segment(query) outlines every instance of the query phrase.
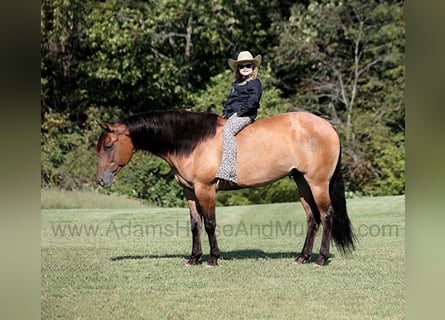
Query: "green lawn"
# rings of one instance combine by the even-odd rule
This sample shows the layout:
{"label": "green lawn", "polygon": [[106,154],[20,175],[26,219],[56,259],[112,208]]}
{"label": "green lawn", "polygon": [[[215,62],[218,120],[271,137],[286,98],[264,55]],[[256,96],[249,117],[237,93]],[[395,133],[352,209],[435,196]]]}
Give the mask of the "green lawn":
{"label": "green lawn", "polygon": [[[358,248],[352,256],[344,257],[333,246],[331,262],[321,269],[311,263],[299,266],[291,264],[304,243],[305,216],[300,203],[293,203],[217,208],[218,238],[222,255],[216,268],[207,268],[203,265],[188,268],[184,264],[191,250],[191,241],[187,209],[165,209],[133,206],[122,209],[41,209],[41,319],[318,319],[405,319],[405,196],[348,199],[350,217],[360,236]],[[206,236],[203,231],[202,241],[206,259],[209,249]],[[320,237],[314,246],[317,254]]]}

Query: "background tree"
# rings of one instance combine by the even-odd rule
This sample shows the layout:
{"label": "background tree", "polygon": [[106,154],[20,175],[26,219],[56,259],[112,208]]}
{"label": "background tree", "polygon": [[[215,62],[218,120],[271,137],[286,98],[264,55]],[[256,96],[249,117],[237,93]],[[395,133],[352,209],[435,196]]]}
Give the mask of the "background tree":
{"label": "background tree", "polygon": [[[276,48],[274,63],[277,77],[283,90],[294,103],[296,109],[306,109],[327,116],[337,128],[343,139],[343,149],[346,155],[346,179],[350,190],[371,194],[381,194],[382,180],[393,185],[389,188],[398,193],[404,192],[404,185],[397,182],[404,180],[404,102],[403,95],[404,31],[402,2],[368,1],[351,0],[345,3],[340,1],[323,0],[311,2],[308,6],[302,4],[291,7],[291,15],[288,21],[277,23],[275,27],[281,30],[280,43]],[[390,180],[385,170],[388,166],[392,166],[394,176]]]}

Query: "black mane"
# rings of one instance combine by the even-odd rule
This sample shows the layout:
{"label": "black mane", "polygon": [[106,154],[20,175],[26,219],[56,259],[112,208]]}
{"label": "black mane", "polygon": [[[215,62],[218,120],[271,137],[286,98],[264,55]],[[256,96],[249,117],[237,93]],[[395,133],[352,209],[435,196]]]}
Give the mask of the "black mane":
{"label": "black mane", "polygon": [[182,111],[154,111],[130,116],[120,121],[126,125],[129,130],[130,136],[135,148],[139,150],[146,150],[158,155],[168,153],[173,153],[176,155],[189,155],[199,143],[209,138],[213,137],[216,133],[218,115],[214,113]]}

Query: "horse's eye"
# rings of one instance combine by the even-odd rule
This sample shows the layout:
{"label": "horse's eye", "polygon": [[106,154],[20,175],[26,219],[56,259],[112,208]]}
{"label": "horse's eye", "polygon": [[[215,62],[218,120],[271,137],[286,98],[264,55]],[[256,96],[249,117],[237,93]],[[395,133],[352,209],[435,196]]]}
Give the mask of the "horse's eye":
{"label": "horse's eye", "polygon": [[111,151],[113,148],[113,144],[111,143],[107,144],[104,146],[104,148],[106,151]]}

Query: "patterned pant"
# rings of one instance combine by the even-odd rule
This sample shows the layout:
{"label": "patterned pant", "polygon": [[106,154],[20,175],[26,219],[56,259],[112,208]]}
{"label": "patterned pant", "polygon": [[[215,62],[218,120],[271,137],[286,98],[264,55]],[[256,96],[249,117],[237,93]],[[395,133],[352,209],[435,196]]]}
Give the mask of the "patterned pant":
{"label": "patterned pant", "polygon": [[237,152],[236,139],[235,137],[238,132],[242,130],[245,126],[249,125],[253,121],[248,117],[239,117],[234,113],[227,121],[223,129],[223,149],[222,160],[216,175],[216,177],[236,183],[237,183],[236,162]]}

